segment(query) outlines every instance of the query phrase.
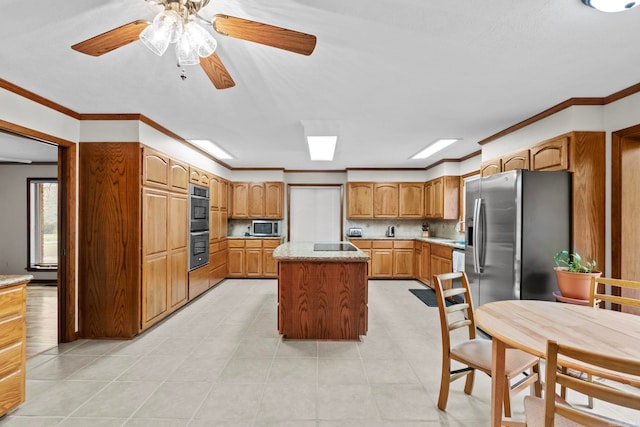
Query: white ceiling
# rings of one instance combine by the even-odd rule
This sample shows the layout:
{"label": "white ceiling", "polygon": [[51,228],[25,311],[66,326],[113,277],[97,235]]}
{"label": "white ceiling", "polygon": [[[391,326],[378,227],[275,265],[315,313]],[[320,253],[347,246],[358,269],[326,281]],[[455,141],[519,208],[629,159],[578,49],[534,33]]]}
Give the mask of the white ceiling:
{"label": "white ceiling", "polygon": [[[71,45],[136,19],[152,19],[154,12],[145,0],[3,0],[0,22],[0,77],[80,113],[141,113],[186,139],[212,139],[237,158],[224,162],[233,167],[280,167],[290,169],[337,169],[365,167],[406,168],[427,166],[442,158],[458,158],[480,149],[476,142],[572,97],[603,97],[640,82],[640,62],[640,7],[623,13],[606,14],[586,7],[578,0],[348,0],[212,0],[203,15],[222,13],[314,34],[318,40],[315,52],[308,57],[216,34],[218,52],[237,86],[224,90],[215,89],[199,66],[186,68],[188,78],[182,82],[172,49],[158,58],[138,41],[97,58],[70,50]],[[320,120],[339,124],[339,139],[334,162],[310,162],[300,120]],[[408,160],[410,156],[440,137],[459,137],[465,140],[426,160]]]}

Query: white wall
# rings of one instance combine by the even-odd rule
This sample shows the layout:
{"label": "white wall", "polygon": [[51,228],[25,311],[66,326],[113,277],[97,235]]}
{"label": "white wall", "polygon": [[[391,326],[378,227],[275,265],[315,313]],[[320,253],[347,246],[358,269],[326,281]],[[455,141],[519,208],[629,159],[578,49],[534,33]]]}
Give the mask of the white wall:
{"label": "white wall", "polygon": [[57,178],[57,165],[18,165],[0,164],[0,200],[2,200],[2,207],[0,211],[0,274],[31,274],[37,279],[56,280],[57,272],[28,272],[26,269],[28,265],[27,250],[28,245],[27,236],[27,178]]}

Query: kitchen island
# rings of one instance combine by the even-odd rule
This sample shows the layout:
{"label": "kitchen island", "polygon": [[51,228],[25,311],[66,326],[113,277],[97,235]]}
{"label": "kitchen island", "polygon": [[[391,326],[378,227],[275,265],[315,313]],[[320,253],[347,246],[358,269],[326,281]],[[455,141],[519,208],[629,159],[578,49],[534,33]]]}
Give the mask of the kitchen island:
{"label": "kitchen island", "polygon": [[273,254],[278,264],[278,330],[286,338],[295,339],[342,340],[358,340],[360,335],[365,335],[367,331],[368,310],[367,305],[368,294],[367,271],[367,263],[369,256],[348,242],[341,242],[318,244],[311,242],[289,242],[277,247]]}

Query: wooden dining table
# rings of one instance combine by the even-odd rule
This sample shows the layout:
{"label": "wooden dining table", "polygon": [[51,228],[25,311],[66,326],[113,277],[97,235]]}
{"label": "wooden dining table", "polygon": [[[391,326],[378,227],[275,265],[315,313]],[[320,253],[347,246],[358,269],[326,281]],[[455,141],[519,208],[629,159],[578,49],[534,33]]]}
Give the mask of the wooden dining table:
{"label": "wooden dining table", "polygon": [[[640,360],[640,316],[609,310],[577,305],[535,300],[508,300],[484,304],[476,309],[475,314],[478,326],[493,337],[492,374],[491,425],[497,427],[501,426],[503,397],[506,385],[505,378],[505,348],[517,348],[544,359],[548,340],[611,356]],[[638,379],[618,376],[613,372],[601,371],[602,377],[611,379],[636,386],[640,386]],[[574,360],[559,358],[559,365],[578,370],[586,366]]]}

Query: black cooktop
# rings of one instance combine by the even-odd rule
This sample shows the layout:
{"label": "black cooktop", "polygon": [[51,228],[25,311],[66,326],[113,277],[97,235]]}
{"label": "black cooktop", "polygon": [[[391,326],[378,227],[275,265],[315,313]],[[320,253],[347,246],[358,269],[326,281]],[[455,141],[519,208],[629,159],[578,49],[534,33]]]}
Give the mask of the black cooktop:
{"label": "black cooktop", "polygon": [[357,251],[357,248],[351,244],[347,243],[314,243],[314,251]]}

